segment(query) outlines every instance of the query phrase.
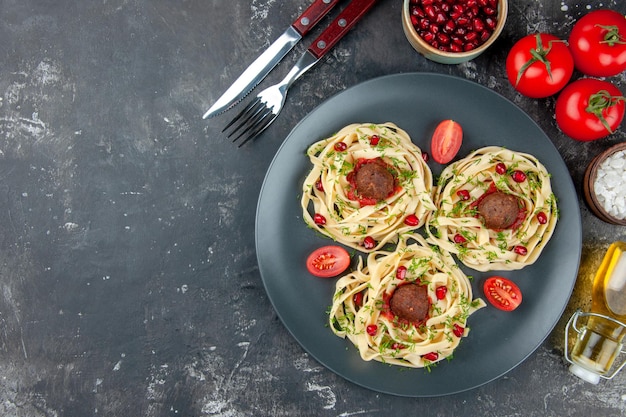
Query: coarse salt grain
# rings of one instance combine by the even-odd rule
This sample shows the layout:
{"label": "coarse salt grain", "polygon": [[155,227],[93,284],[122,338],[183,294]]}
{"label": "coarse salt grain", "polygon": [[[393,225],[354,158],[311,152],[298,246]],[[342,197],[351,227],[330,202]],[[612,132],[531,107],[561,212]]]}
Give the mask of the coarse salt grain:
{"label": "coarse salt grain", "polygon": [[626,219],[626,149],[612,154],[603,161],[598,167],[596,179],[594,183],[595,194],[599,203],[609,215],[621,220]]}

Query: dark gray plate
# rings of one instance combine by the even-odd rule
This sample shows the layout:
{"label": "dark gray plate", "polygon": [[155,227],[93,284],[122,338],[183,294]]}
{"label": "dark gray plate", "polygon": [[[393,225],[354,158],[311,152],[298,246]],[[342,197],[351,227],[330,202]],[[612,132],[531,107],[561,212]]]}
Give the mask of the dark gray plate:
{"label": "dark gray plate", "polygon": [[[564,162],[548,137],[526,114],[508,100],[489,89],[464,79],[434,74],[415,73],[388,76],[372,80],[343,91],[318,107],[297,125],[281,146],[269,168],[259,198],[256,222],[256,247],[261,276],[268,295],[281,320],[304,349],[319,362],[347,380],[376,391],[403,396],[420,397],[446,395],[475,388],[507,373],[537,349],[558,322],[570,297],[578,272],[582,241],[580,212],[574,186]],[[316,248],[333,242],[317,235],[303,223],[299,204],[302,182],[311,166],[304,152],[309,145],[350,123],[391,121],[406,130],[420,148],[429,151],[430,135],[439,121],[450,118],[458,121],[464,129],[464,139],[459,158],[480,147],[496,145],[535,155],[551,173],[553,190],[557,197],[561,216],[553,236],[537,262],[519,271],[498,273],[515,281],[523,291],[523,304],[516,310],[507,314],[489,305],[470,316],[471,333],[461,343],[451,361],[443,361],[429,372],[423,369],[410,369],[363,361],[350,342],[336,337],[327,326],[327,309],[331,302],[336,280],[315,278],[306,272],[305,263],[306,256]],[[474,295],[483,297],[481,286],[485,278],[492,275],[463,268],[468,275],[473,275]],[[443,166],[429,162],[435,176],[441,172]]]}

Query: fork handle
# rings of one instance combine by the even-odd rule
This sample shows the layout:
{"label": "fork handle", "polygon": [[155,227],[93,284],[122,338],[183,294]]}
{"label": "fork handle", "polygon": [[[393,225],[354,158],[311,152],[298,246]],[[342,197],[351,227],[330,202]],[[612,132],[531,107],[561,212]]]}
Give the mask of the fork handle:
{"label": "fork handle", "polygon": [[365,14],[378,0],[352,0],[333,21],[312,43],[308,50],[318,59],[325,55]]}
{"label": "fork handle", "polygon": [[315,0],[302,14],[295,19],[291,26],[303,37],[305,35],[334,7],[340,0]]}

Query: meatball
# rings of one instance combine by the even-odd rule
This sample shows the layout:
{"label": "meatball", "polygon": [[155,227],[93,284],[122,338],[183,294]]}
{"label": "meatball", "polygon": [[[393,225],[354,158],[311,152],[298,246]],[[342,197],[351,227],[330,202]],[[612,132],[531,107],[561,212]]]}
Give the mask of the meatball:
{"label": "meatball", "polygon": [[410,283],[398,286],[390,298],[390,308],[392,313],[399,318],[413,322],[421,322],[426,318],[429,310],[429,301],[427,288],[425,285],[421,285],[414,283]]}
{"label": "meatball", "polygon": [[356,173],[355,179],[357,192],[364,197],[379,200],[383,200],[389,196],[394,190],[394,178],[392,174],[384,163],[370,162],[361,166]]}
{"label": "meatball", "polygon": [[497,191],[486,196],[480,201],[477,208],[480,216],[483,218],[485,226],[491,229],[505,229],[513,225],[517,218],[519,213],[519,201],[516,196]]}

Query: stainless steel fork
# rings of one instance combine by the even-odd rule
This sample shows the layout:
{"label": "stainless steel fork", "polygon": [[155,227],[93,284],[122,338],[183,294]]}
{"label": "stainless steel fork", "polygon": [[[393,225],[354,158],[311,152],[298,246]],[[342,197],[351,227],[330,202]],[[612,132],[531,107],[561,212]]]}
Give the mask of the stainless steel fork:
{"label": "stainless steel fork", "polygon": [[243,137],[239,147],[260,134],[275,120],[282,109],[285,102],[288,89],[299,77],[318,62],[357,22],[378,0],[352,0],[349,4],[333,21],[312,43],[282,81],[264,90],[224,127],[223,132],[230,131],[227,135],[234,142]]}

